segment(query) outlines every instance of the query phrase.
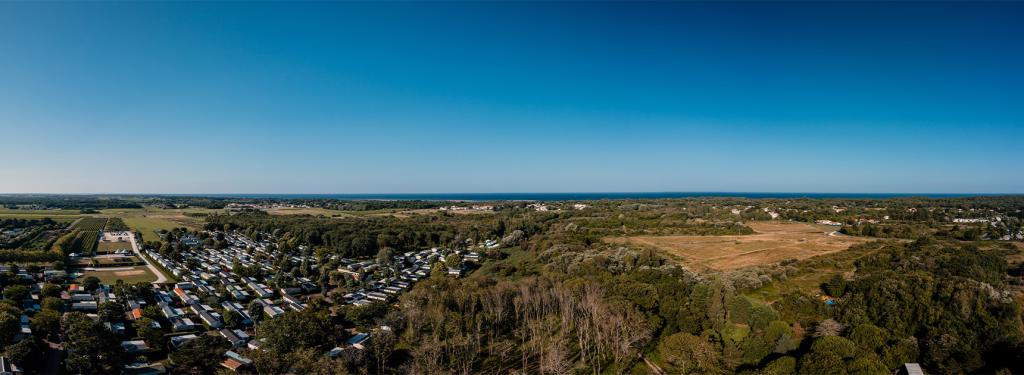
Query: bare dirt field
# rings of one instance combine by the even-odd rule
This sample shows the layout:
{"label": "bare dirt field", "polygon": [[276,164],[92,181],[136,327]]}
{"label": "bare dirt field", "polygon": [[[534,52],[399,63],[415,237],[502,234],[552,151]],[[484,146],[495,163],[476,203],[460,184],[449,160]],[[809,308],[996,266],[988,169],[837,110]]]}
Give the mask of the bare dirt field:
{"label": "bare dirt field", "polygon": [[749,235],[708,236],[643,236],[606,238],[609,242],[653,247],[680,259],[685,264],[696,270],[707,269],[724,270],[777,262],[788,259],[800,259],[845,250],[852,245],[868,241],[867,238],[853,237],[835,233],[838,227],[794,222],[753,222],[745,223],[757,233]]}

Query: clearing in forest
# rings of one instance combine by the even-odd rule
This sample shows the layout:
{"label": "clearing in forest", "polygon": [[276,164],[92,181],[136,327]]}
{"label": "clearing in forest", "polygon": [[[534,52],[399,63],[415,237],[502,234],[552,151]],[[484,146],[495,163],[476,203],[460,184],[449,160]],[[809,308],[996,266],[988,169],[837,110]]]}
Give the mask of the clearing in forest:
{"label": "clearing in forest", "polygon": [[745,224],[754,230],[756,234],[746,235],[703,236],[639,236],[606,238],[609,242],[653,247],[679,259],[685,264],[696,270],[706,269],[725,270],[778,262],[788,259],[800,259],[845,250],[852,245],[868,241],[867,238],[847,236],[837,233],[838,227],[796,222],[752,222]]}

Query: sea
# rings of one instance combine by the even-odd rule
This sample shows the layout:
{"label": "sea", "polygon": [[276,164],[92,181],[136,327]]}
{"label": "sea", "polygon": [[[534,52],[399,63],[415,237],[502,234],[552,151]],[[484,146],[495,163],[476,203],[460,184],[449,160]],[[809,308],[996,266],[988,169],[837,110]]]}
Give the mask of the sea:
{"label": "sea", "polygon": [[948,198],[1003,195],[1002,194],[900,193],[810,193],[788,192],[548,192],[550,193],[539,192],[535,193],[415,193],[393,194],[382,193],[378,194],[186,194],[190,196],[265,199],[326,199],[349,200],[413,200],[436,201],[556,201],[589,200],[641,199],[712,197],[724,197],[762,199],[795,199],[799,198],[834,199],[880,199],[913,197]]}

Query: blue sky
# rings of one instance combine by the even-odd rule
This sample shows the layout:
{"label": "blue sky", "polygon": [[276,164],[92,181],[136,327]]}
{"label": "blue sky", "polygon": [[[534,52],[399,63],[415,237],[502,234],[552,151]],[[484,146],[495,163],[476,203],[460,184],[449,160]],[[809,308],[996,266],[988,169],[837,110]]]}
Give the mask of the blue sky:
{"label": "blue sky", "polygon": [[1024,193],[1024,3],[375,3],[181,3],[0,3],[0,192],[316,193],[666,191]]}

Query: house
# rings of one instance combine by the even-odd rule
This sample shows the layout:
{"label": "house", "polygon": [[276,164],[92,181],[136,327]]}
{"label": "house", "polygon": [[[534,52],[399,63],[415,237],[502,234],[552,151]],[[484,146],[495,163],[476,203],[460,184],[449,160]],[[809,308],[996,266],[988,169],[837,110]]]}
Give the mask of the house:
{"label": "house", "polygon": [[49,282],[59,282],[63,281],[67,279],[67,272],[63,270],[44,270],[43,275],[44,281]]}
{"label": "house", "polygon": [[125,324],[121,322],[115,322],[113,323],[107,322],[103,324],[107,329],[114,333],[118,335],[125,335]]}
{"label": "house", "polygon": [[200,317],[201,320],[207,325],[214,329],[218,329],[224,326],[219,316],[215,316],[210,309],[198,303],[193,303],[190,307],[193,312]]}
{"label": "house", "polygon": [[121,345],[124,350],[129,353],[139,353],[149,351],[150,349],[146,343],[142,340],[133,340],[129,341],[122,341]]}
{"label": "house", "polygon": [[365,349],[364,344],[366,344],[370,336],[368,333],[356,333],[355,335],[348,339],[346,344],[357,349]]}
{"label": "house", "polygon": [[96,312],[97,310],[97,303],[94,301],[86,301],[82,302],[76,302],[72,304],[71,308],[73,311],[77,311]]}
{"label": "house", "polygon": [[222,361],[220,365],[234,372],[238,372],[244,365],[244,364],[234,359],[230,358],[227,358]]}
{"label": "house", "polygon": [[247,344],[247,348],[253,350],[263,350],[262,348],[264,344],[263,340],[258,339],[256,340],[250,340]]}
{"label": "house", "polygon": [[174,331],[186,331],[195,329],[197,326],[191,319],[178,317],[170,318],[170,322]]}
{"label": "house", "polygon": [[0,375],[6,375],[21,374],[25,372],[19,367],[12,362],[11,362],[9,358],[5,357],[0,357]]}
{"label": "house", "polygon": [[157,363],[136,362],[125,366],[121,374],[134,375],[155,375],[164,374],[168,371],[163,364]]}
{"label": "house", "polygon": [[923,375],[925,374],[918,363],[905,363],[900,369],[899,374],[904,375]]}
{"label": "house", "polygon": [[176,350],[188,342],[197,338],[196,334],[188,334],[186,335],[178,336],[174,336],[170,338],[171,344]]}
{"label": "house", "polygon": [[245,365],[250,365],[254,362],[252,360],[246,357],[242,356],[234,351],[228,350],[224,355],[225,357],[233,359]]}
{"label": "house", "polygon": [[226,329],[222,329],[218,331],[221,336],[228,340],[231,344],[232,348],[236,348],[245,345],[246,341],[237,335],[234,330]]}
{"label": "house", "polygon": [[263,308],[264,313],[271,318],[275,318],[280,315],[284,314],[284,310],[279,307],[272,304],[268,302],[260,300],[264,307]]}

